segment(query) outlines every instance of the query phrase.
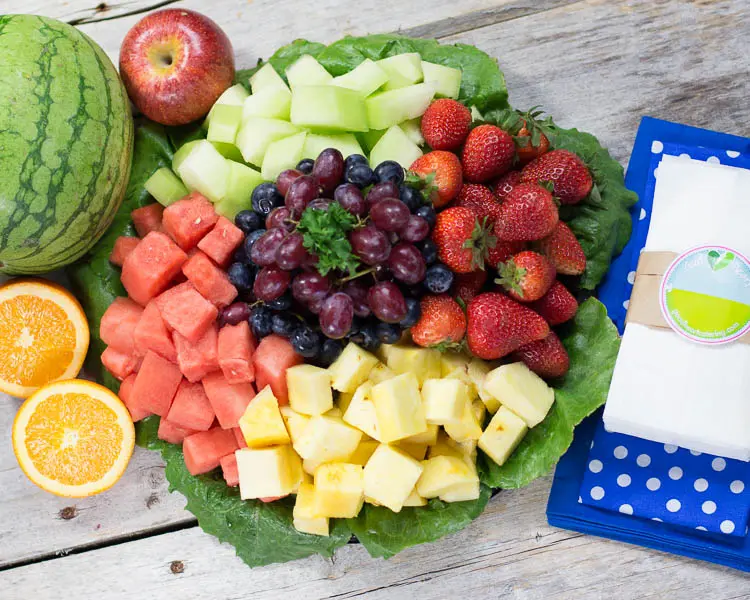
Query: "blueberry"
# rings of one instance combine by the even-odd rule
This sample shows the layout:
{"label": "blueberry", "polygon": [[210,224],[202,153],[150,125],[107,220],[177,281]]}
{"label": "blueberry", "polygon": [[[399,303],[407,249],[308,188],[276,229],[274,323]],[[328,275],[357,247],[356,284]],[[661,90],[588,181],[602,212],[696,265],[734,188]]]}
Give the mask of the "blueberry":
{"label": "blueberry", "polygon": [[434,228],[436,221],[436,213],[433,207],[427,205],[423,205],[416,210],[415,214],[425,219],[428,223],[431,229]]}
{"label": "blueberry", "polygon": [[227,272],[230,283],[236,288],[241,291],[249,290],[253,287],[254,279],[254,272],[247,264],[236,262],[231,264]]}
{"label": "blueberry", "polygon": [[283,313],[275,313],[271,318],[271,326],[273,333],[289,339],[293,333],[299,326],[299,320],[292,315]]}
{"label": "blueberry", "polygon": [[271,301],[265,303],[266,306],[272,310],[277,311],[281,311],[290,310],[292,303],[292,299],[291,294],[287,293]]}
{"label": "blueberry", "polygon": [[421,310],[420,301],[415,298],[405,298],[407,309],[407,313],[403,320],[398,324],[404,328],[409,328],[415,325],[419,320],[421,316]]}
{"label": "blueberry", "polygon": [[256,306],[253,310],[250,320],[250,324],[254,334],[257,339],[260,339],[269,335],[272,333],[272,320],[273,314],[271,310],[264,306]]}
{"label": "blueberry", "polygon": [[376,325],[375,332],[380,342],[384,344],[393,344],[399,341],[402,333],[402,329],[398,324],[394,324],[381,322]]}
{"label": "blueberry", "polygon": [[256,241],[266,233],[266,229],[257,229],[246,236],[243,245],[244,253],[247,258],[246,262],[250,262],[251,251],[253,246]]}
{"label": "blueberry", "polygon": [[296,353],[308,359],[314,358],[321,352],[321,335],[313,330],[309,327],[305,325],[297,328],[293,333],[290,339],[292,345]]}
{"label": "blueberry", "polygon": [[245,252],[243,245],[240,245],[233,255],[233,262],[238,262],[246,264],[249,262],[249,258]]}
{"label": "blueberry", "polygon": [[433,240],[428,238],[422,242],[420,249],[422,255],[424,259],[427,266],[434,264],[437,260],[438,256],[438,251],[437,246]]}
{"label": "blueberry", "polygon": [[360,188],[363,188],[373,183],[373,170],[366,164],[357,163],[350,166],[345,172],[345,182],[353,184]]}
{"label": "blueberry", "polygon": [[318,356],[318,362],[323,367],[328,367],[336,360],[343,350],[343,345],[342,341],[328,338],[325,338],[320,349]]}
{"label": "blueberry", "polygon": [[404,182],[404,168],[397,162],[392,160],[388,160],[381,163],[375,168],[374,173],[375,176],[379,182],[385,182],[389,181],[399,186]]}
{"label": "blueberry", "polygon": [[355,333],[349,336],[349,340],[354,343],[371,352],[377,350],[381,344],[376,333],[376,328],[374,324],[368,323],[363,326]]}
{"label": "blueberry", "polygon": [[304,174],[311,174],[314,164],[314,160],[309,158],[301,160],[297,165],[296,169]]}
{"label": "blueberry", "polygon": [[355,164],[360,164],[369,165],[368,159],[364,156],[359,154],[353,154],[348,156],[345,160],[345,171],[349,169],[349,167]]}
{"label": "blueberry", "polygon": [[417,210],[424,205],[422,196],[420,191],[403,183],[399,188],[401,201],[407,206],[412,213],[416,213]]}
{"label": "blueberry", "polygon": [[284,205],[284,199],[278,190],[275,184],[266,182],[259,185],[253,190],[251,197],[252,209],[264,218],[275,208]]}
{"label": "blueberry", "polygon": [[239,229],[248,234],[264,226],[263,224],[264,220],[262,216],[253,210],[241,210],[235,217],[235,223]]}
{"label": "blueberry", "polygon": [[437,263],[428,268],[423,283],[428,291],[435,294],[447,293],[454,281],[454,273],[447,267],[441,263]]}

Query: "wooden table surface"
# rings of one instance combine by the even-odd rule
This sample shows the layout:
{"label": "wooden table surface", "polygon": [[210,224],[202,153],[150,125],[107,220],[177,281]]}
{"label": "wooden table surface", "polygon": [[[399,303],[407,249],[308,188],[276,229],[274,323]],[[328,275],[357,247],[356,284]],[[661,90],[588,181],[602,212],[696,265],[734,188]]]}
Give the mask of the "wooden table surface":
{"label": "wooden table surface", "polygon": [[[456,595],[492,598],[593,600],[650,598],[704,600],[750,599],[750,576],[724,568],[548,527],[544,513],[551,480],[549,476],[522,490],[502,493],[491,500],[485,513],[464,531],[430,545],[410,549],[389,560],[372,560],[358,544],[340,549],[331,561],[318,557],[250,570],[235,556],[232,548],[203,533],[183,507],[183,497],[168,492],[163,466],[157,455],[138,448],[124,478],[110,491],[81,501],[58,499],[35,488],[18,469],[10,444],[11,423],[20,401],[0,396],[0,599],[83,598],[256,599],[294,598],[443,599]],[[746,136],[750,134],[750,58],[747,51],[750,34],[750,7],[747,0],[431,0],[380,0],[376,2],[277,0],[118,0],[96,4],[96,0],[2,0],[3,13],[41,13],[79,26],[103,47],[116,64],[119,46],[127,30],[149,10],[167,5],[202,10],[222,26],[233,42],[239,67],[249,66],[297,37],[331,43],[342,36],[397,31],[410,35],[474,44],[497,59],[506,76],[512,104],[521,108],[541,104],[562,126],[576,126],[594,133],[618,160],[626,164],[640,117],[650,115]]]}

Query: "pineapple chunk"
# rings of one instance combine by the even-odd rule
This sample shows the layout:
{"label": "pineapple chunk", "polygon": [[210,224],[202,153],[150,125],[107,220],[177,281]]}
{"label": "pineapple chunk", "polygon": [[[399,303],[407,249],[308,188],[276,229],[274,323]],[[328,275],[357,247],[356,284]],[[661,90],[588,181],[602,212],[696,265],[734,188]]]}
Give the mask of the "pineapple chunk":
{"label": "pineapple chunk", "polygon": [[451,438],[457,442],[463,442],[467,440],[478,440],[482,433],[481,423],[477,418],[477,412],[467,396],[465,396],[463,410],[459,421],[447,423],[444,426],[445,431]]}
{"label": "pineapple chunk", "polygon": [[472,465],[476,465],[477,453],[478,440],[468,440],[456,444],[461,451],[467,461]]}
{"label": "pineapple chunk", "polygon": [[383,362],[378,362],[373,368],[370,372],[368,378],[373,384],[373,385],[394,377],[396,374],[387,366]]}
{"label": "pineapple chunk", "polygon": [[302,465],[302,461],[298,454],[292,449],[290,452],[291,456],[289,461],[289,465],[292,482],[292,493],[298,493],[299,488],[305,481],[306,473],[305,473]]}
{"label": "pineapple chunk", "polygon": [[468,466],[476,473],[476,446],[477,442],[474,440],[470,440],[460,443],[456,442],[445,433],[441,432],[438,438],[437,443],[429,447],[428,454],[428,458],[433,458],[439,456],[446,456],[458,458],[465,461]]}
{"label": "pineapple chunk", "polygon": [[237,450],[235,454],[239,473],[240,493],[242,499],[254,499],[268,497],[286,496],[299,487],[301,478],[301,470],[299,466],[299,458],[289,445],[282,445],[273,447],[260,449],[249,448]]}
{"label": "pineapple chunk", "polygon": [[454,352],[446,352],[441,354],[441,376],[446,377],[457,369],[466,368],[469,362],[469,358],[462,354]]}
{"label": "pineapple chunk", "polygon": [[429,445],[425,443],[408,443],[402,440],[398,443],[397,447],[404,452],[416,460],[423,461],[426,456]]}
{"label": "pineapple chunk", "polygon": [[280,407],[280,413],[285,422],[288,433],[293,445],[299,439],[310,420],[309,416],[298,413],[286,404],[285,406]]}
{"label": "pineapple chunk", "polygon": [[469,376],[467,370],[468,366],[464,366],[453,371],[443,378],[448,380],[453,379],[459,380],[467,386],[467,395],[471,401],[478,396],[478,391],[474,382]]}
{"label": "pineapple chunk", "polygon": [[404,444],[419,444],[434,445],[437,441],[439,426],[432,424],[427,424],[427,428],[424,432],[401,439],[399,443]]}
{"label": "pineapple chunk", "polygon": [[501,407],[495,414],[480,438],[477,445],[498,465],[503,465],[524,437],[528,429],[526,422],[505,406]]}
{"label": "pineapple chunk", "polygon": [[362,465],[360,466],[365,466],[372,455],[380,444],[375,440],[362,440],[354,452],[347,460],[348,463]]}
{"label": "pineapple chunk", "polygon": [[364,468],[364,491],[366,496],[387,507],[394,512],[400,512],[404,502],[411,493],[422,472],[422,465],[402,451],[382,443],[376,450]]}
{"label": "pineapple chunk", "polygon": [[413,373],[416,377],[420,386],[428,378],[441,378],[441,353],[433,349],[404,346],[398,344],[389,346],[389,350],[385,354],[388,367],[393,370],[396,374]]}
{"label": "pineapple chunk", "polygon": [[315,472],[314,478],[315,498],[314,510],[317,515],[332,518],[352,518],[357,516],[364,502],[364,483],[363,466],[345,463],[322,464]]}
{"label": "pineapple chunk", "polygon": [[320,464],[329,462],[345,460],[355,451],[361,440],[363,434],[358,430],[348,425],[338,418],[325,416],[311,417],[300,438],[294,444],[294,448],[302,458]]}
{"label": "pineapple chunk", "polygon": [[480,425],[480,427],[483,427],[485,418],[487,411],[486,407],[483,402],[479,399],[475,399],[472,403],[472,411],[475,418]]}
{"label": "pineapple chunk", "polygon": [[338,393],[337,404],[339,409],[344,413],[345,413],[353,397],[353,393],[340,392]]}
{"label": "pineapple chunk", "polygon": [[338,407],[334,406],[333,408],[323,414],[326,416],[331,417],[343,418],[343,414],[342,410]]}
{"label": "pineapple chunk", "polygon": [[437,497],[449,491],[457,485],[478,481],[478,477],[476,473],[463,459],[451,456],[437,456],[422,462],[423,472],[417,483],[416,488],[419,495],[425,498],[432,498]]}
{"label": "pineapple chunk", "polygon": [[367,378],[373,367],[377,364],[378,360],[375,356],[359,347],[355,344],[350,342],[345,348],[333,364],[328,368],[331,378],[331,384],[334,389],[341,392],[354,392]]}
{"label": "pineapple chunk", "polygon": [[239,426],[249,448],[258,448],[282,444],[289,444],[291,441],[279,408],[277,399],[271,390],[270,386],[266,386],[248,405],[239,422]]}
{"label": "pineapple chunk", "polygon": [[329,536],[329,519],[325,517],[319,517],[315,512],[315,487],[311,484],[303,483],[299,489],[293,511],[293,526],[300,532],[324,536]]}
{"label": "pineapple chunk", "polygon": [[478,480],[456,485],[446,491],[439,496],[440,500],[447,502],[459,502],[463,501],[474,500],[478,498],[480,494],[480,485]]}
{"label": "pineapple chunk", "polygon": [[483,402],[490,413],[494,414],[500,408],[500,402],[485,390],[484,385],[486,377],[490,370],[490,366],[484,361],[478,358],[475,358],[469,363],[467,372],[468,376],[473,382],[480,398]]}
{"label": "pineapple chunk", "polygon": [[464,410],[468,393],[467,386],[457,379],[429,379],[424,382],[421,390],[427,423],[441,425],[448,423],[460,421]]}
{"label": "pineapple chunk", "polygon": [[330,373],[325,369],[307,364],[300,364],[287,369],[286,376],[289,395],[289,403],[292,408],[299,413],[315,416],[325,413],[333,408],[333,402]]}
{"label": "pineapple chunk", "polygon": [[380,441],[376,411],[370,396],[373,387],[373,383],[368,380],[361,384],[355,392],[343,418],[345,422],[363,432],[373,439]]}
{"label": "pineapple chunk", "polygon": [[528,369],[524,363],[519,362],[501,366],[493,370],[487,375],[484,386],[486,391],[501,403],[524,420],[529,428],[533,427],[540,423],[546,416],[554,401],[554,390],[550,387],[537,375]]}
{"label": "pineapple chunk", "polygon": [[406,499],[403,504],[404,507],[413,507],[424,506],[427,504],[427,500],[419,495],[415,487],[410,494]]}
{"label": "pineapple chunk", "polygon": [[371,389],[371,397],[376,410],[378,429],[382,442],[388,443],[426,432],[428,428],[426,422],[417,378],[413,373],[409,372],[377,384]]}

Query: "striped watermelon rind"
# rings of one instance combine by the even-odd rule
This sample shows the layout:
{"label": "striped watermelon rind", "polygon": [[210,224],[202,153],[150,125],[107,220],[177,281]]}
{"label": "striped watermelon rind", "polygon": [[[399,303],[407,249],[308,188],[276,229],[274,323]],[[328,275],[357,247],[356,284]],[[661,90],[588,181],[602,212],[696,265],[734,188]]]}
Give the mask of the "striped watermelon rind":
{"label": "striped watermelon rind", "polygon": [[133,124],[127,94],[112,63],[99,46],[83,33],[71,26],[49,18],[27,15],[0,15],[0,191],[0,271],[9,274],[36,274],[51,271],[72,263],[86,253],[108,228],[121,202],[129,179],[133,140]]}

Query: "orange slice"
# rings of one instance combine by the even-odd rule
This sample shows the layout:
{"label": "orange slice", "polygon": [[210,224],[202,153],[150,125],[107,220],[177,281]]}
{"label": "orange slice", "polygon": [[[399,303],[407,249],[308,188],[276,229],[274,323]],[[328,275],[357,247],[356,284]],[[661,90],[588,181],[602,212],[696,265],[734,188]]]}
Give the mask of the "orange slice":
{"label": "orange slice", "polygon": [[105,387],[88,381],[74,379],[50,384],[40,389],[24,402],[15,418],[12,435],[14,452],[21,468],[31,481],[46,491],[64,497],[86,497],[105,491],[117,482],[124,472],[133,451],[135,439],[134,426],[127,409],[117,396]]}
{"label": "orange slice", "polygon": [[17,279],[0,286],[0,391],[16,396],[25,398],[41,387],[53,381],[74,378],[81,369],[89,344],[89,329],[85,315],[80,305],[70,292],[58,285],[44,280],[28,279]]}

